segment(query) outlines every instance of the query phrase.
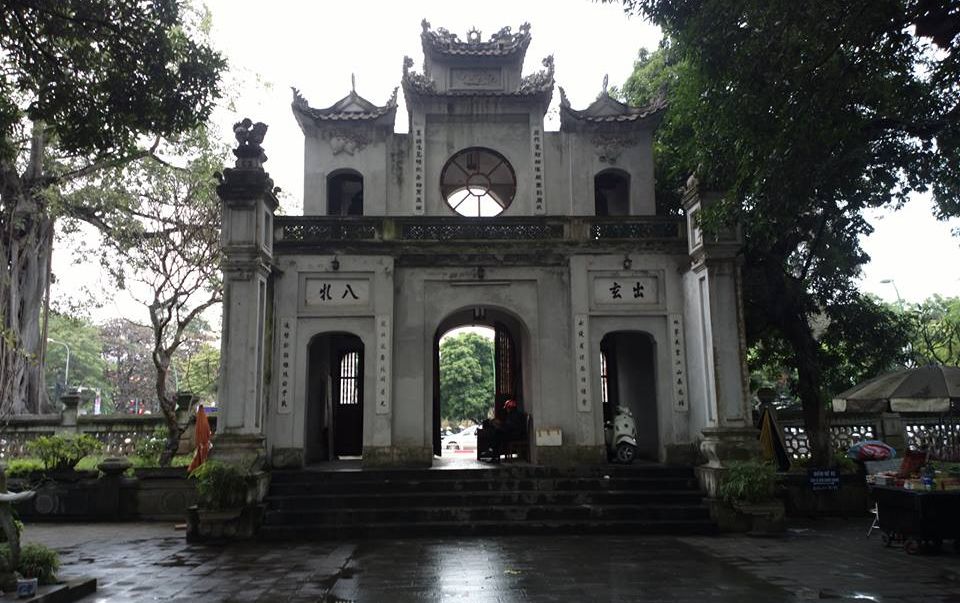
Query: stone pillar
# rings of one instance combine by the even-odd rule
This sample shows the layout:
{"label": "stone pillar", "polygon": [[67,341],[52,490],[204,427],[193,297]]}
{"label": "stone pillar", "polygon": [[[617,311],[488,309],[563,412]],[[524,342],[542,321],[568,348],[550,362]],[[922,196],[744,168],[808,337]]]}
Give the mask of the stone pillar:
{"label": "stone pillar", "polygon": [[266,159],[261,144],[268,126],[245,119],[233,127],[239,146],[233,151],[237,159],[234,169],[225,169],[217,192],[222,202],[222,220],[221,241],[224,296],[221,346],[221,369],[218,396],[218,427],[211,455],[218,459],[241,463],[250,467],[259,466],[265,461],[264,434],[266,387],[264,376],[265,347],[271,344],[266,337],[269,318],[266,314],[267,300],[267,283],[272,264],[273,216],[278,205],[272,180],[262,167]]}
{"label": "stone pillar", "polygon": [[60,399],[62,404],[60,430],[58,431],[69,433],[75,433],[78,429],[78,407],[81,400],[81,396],[79,391],[75,389],[69,389],[62,394]]}
{"label": "stone pillar", "polygon": [[754,458],[759,452],[757,429],[753,426],[749,397],[740,267],[741,236],[738,227],[729,227],[716,232],[707,233],[700,229],[699,221],[704,211],[719,200],[718,195],[701,195],[697,180],[691,176],[684,198],[684,206],[686,211],[691,269],[701,281],[700,296],[696,303],[705,306],[701,316],[709,317],[704,327],[707,343],[711,347],[705,355],[708,380],[707,413],[709,425],[704,429],[701,450],[708,462],[698,472],[701,484],[710,496],[714,496],[724,462]]}

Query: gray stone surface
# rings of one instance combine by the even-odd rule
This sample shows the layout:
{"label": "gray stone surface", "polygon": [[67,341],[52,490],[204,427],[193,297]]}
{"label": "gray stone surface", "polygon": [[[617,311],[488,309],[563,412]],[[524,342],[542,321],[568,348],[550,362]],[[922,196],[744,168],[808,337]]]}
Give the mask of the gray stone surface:
{"label": "gray stone surface", "polygon": [[188,545],[171,524],[28,525],[25,540],[43,542],[62,551],[62,576],[91,575],[98,578],[99,592],[84,601],[358,601],[371,602],[440,601],[501,602],[524,601],[710,601],[763,602],[815,600],[904,602],[925,601],[960,602],[960,555],[952,552],[914,557],[896,548],[882,548],[878,534],[866,539],[867,519],[795,523],[784,538],[759,539],[742,536],[704,537],[640,537],[636,536],[441,538],[379,540],[280,545],[251,544],[222,547]]}

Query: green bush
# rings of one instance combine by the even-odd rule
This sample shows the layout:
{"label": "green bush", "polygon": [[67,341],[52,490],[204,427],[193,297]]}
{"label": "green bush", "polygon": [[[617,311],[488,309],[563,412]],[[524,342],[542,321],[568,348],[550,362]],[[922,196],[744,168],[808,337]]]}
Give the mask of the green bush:
{"label": "green bush", "polygon": [[27,477],[33,472],[43,470],[44,466],[43,462],[37,458],[26,457],[22,458],[12,459],[7,463],[5,474],[9,477],[18,478]]}
{"label": "green bush", "polygon": [[145,461],[143,466],[150,466],[154,467],[159,466],[160,457],[166,446],[169,431],[166,426],[158,426],[153,433],[140,439],[136,446],[136,455]]}
{"label": "green bush", "polygon": [[731,463],[721,479],[718,489],[718,493],[721,499],[728,503],[756,503],[772,501],[775,497],[776,472],[772,464],[753,461]]}
{"label": "green bush", "polygon": [[234,465],[213,461],[207,461],[191,473],[191,477],[197,479],[198,506],[204,509],[216,511],[239,507],[245,504],[250,478],[249,474]]}
{"label": "green bush", "polygon": [[29,453],[40,458],[46,470],[68,470],[74,468],[83,457],[99,452],[103,447],[102,442],[87,434],[64,436],[57,435],[51,436],[41,436],[27,443],[26,446]]}
{"label": "green bush", "polygon": [[[26,578],[37,578],[40,584],[52,584],[56,582],[55,572],[60,568],[59,558],[57,552],[41,544],[35,543],[28,543],[21,546],[20,561],[17,571],[20,575]],[[4,543],[0,545],[0,557],[3,557],[5,564],[9,566],[10,553],[8,544]]]}

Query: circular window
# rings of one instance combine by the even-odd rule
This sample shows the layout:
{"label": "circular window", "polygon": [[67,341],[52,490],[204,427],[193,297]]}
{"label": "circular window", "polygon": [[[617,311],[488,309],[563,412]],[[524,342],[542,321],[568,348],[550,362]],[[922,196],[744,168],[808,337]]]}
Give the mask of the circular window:
{"label": "circular window", "polygon": [[468,217],[484,217],[495,216],[503,212],[511,203],[516,192],[516,177],[513,169],[505,157],[494,151],[483,148],[468,148],[456,154],[448,160],[441,174],[441,192],[448,205],[460,215]]}

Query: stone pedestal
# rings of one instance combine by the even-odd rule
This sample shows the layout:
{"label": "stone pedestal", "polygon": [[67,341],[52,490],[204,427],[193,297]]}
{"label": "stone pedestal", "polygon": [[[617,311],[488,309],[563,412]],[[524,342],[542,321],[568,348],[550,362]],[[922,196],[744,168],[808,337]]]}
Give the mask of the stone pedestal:
{"label": "stone pedestal", "polygon": [[216,461],[236,465],[245,471],[255,471],[265,467],[267,458],[264,437],[258,434],[238,434],[237,433],[218,433],[213,439],[209,458]]}
{"label": "stone pedestal", "polygon": [[77,427],[78,407],[81,400],[79,391],[70,389],[60,397],[62,405],[60,431],[72,433],[77,431]]}
{"label": "stone pedestal", "polygon": [[704,439],[701,444],[701,452],[707,461],[705,465],[696,468],[696,473],[702,489],[712,498],[717,497],[717,489],[725,469],[725,464],[734,461],[745,461],[758,458],[759,454],[759,431],[752,427],[717,427],[703,429]]}

